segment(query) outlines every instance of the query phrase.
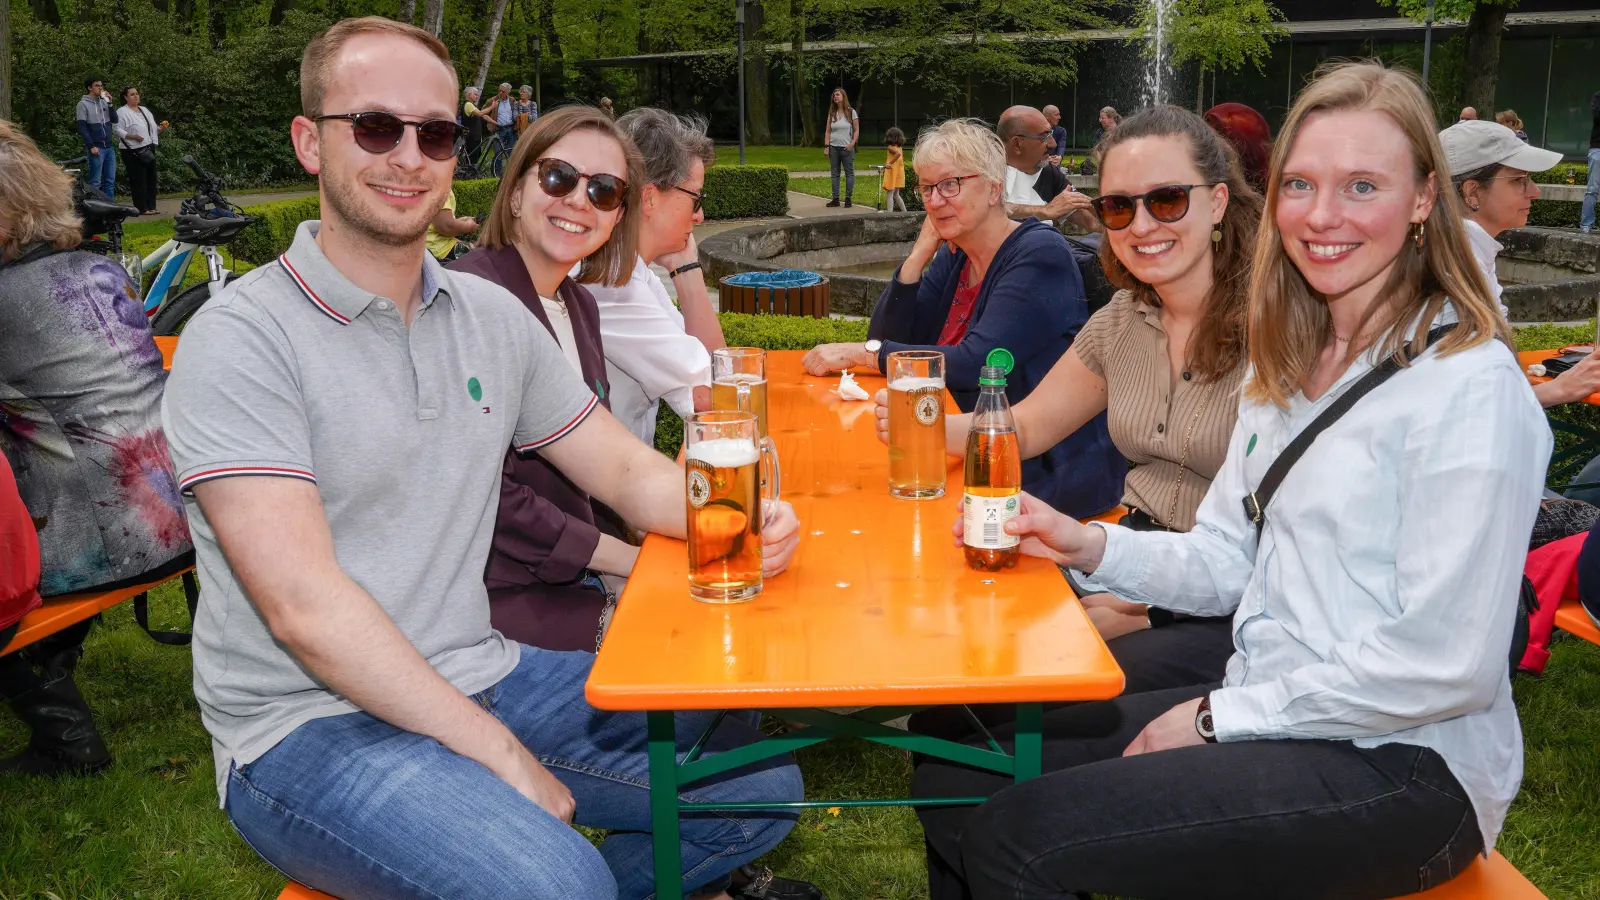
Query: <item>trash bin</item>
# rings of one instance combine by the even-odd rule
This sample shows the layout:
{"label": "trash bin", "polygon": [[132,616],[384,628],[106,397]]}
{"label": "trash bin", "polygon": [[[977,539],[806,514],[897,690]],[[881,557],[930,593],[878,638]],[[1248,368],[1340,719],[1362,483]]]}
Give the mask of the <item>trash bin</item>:
{"label": "trash bin", "polygon": [[774,272],[747,272],[723,277],[719,282],[720,311],[757,314],[762,313],[825,318],[830,314],[829,282],[826,277],[814,272],[788,269]]}

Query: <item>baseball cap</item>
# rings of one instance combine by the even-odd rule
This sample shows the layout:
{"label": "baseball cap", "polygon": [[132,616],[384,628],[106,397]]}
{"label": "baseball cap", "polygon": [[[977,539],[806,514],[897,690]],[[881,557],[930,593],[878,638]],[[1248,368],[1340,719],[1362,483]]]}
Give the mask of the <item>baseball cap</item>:
{"label": "baseball cap", "polygon": [[1552,168],[1561,162],[1563,156],[1557,152],[1531,146],[1518,139],[1513,131],[1497,122],[1480,120],[1460,121],[1439,134],[1452,178],[1496,164],[1531,172],[1541,172]]}

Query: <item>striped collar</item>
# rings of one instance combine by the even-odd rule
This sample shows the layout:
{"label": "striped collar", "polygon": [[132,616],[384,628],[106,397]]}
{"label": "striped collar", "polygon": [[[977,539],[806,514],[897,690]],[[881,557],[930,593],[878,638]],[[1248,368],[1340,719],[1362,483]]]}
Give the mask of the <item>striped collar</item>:
{"label": "striped collar", "polygon": [[[315,240],[320,224],[316,219],[300,222],[292,246],[279,257],[280,264],[301,291],[321,312],[341,324],[346,324],[363,313],[372,302],[383,298],[362,289],[354,284],[328,260]],[[442,267],[432,255],[422,250],[422,309],[428,309],[439,295],[450,298]]]}

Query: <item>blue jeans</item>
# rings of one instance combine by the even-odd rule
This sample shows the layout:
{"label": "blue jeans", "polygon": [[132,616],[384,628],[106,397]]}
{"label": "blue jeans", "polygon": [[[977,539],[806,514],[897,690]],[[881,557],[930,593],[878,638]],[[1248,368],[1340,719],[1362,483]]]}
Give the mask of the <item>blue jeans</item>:
{"label": "blue jeans", "polygon": [[[239,833],[256,852],[290,878],[348,900],[375,898],[591,898],[643,900],[654,895],[649,807],[645,715],[595,710],[584,700],[583,688],[594,658],[591,653],[549,651],[523,645],[520,663],[506,679],[472,698],[504,723],[570,789],[576,801],[576,823],[612,831],[597,851],[589,841],[478,764],[423,736],[403,731],[362,712],[306,722],[255,762],[233,768],[225,808]],[[681,817],[683,890],[723,889],[732,870],[775,847],[796,823],[795,814],[688,813]],[[801,777],[791,758],[781,757],[761,761],[695,784],[679,795],[686,801],[802,800]],[[761,736],[747,721],[730,715],[708,742],[706,756],[754,742]],[[693,711],[677,716],[680,759],[716,714]]]}
{"label": "blue jeans", "polygon": [[839,200],[840,177],[842,169],[845,176],[846,182],[844,197],[847,201],[852,198],[855,181],[855,174],[853,164],[855,150],[845,147],[829,146],[830,171],[833,201]]}
{"label": "blue jeans", "polygon": [[109,199],[115,199],[116,161],[116,154],[111,148],[101,147],[98,154],[89,153],[87,157],[87,185],[100,191]]}
{"label": "blue jeans", "polygon": [[1588,172],[1587,185],[1582,204],[1580,227],[1586,230],[1592,230],[1596,223],[1596,207],[1597,197],[1600,197],[1600,148],[1592,148],[1587,152]]}

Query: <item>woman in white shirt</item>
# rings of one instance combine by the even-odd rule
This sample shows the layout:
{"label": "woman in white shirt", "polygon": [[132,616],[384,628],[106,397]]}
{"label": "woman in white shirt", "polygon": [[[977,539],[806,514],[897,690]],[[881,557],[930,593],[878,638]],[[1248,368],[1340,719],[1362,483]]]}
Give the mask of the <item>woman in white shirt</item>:
{"label": "woman in white shirt", "polygon": [[[654,443],[659,402],[664,401],[681,417],[710,407],[711,352],[726,346],[715,306],[709,294],[691,230],[703,220],[705,171],[714,161],[714,150],[703,121],[682,118],[660,109],[638,108],[618,118],[615,123],[638,147],[644,160],[645,181],[641,189],[638,253],[627,281],[620,285],[599,284],[589,285],[599,310],[613,414],[645,443]],[[665,269],[677,295],[676,307],[663,282],[648,266],[653,262]]]}
{"label": "woman in white shirt", "polygon": [[[1060,897],[1078,891],[1149,897],[1328,898],[1371,900],[1424,890],[1452,877],[1493,846],[1522,776],[1522,745],[1509,679],[1509,653],[1522,563],[1551,447],[1549,430],[1506,341],[1510,335],[1471,256],[1426,97],[1412,78],[1375,64],[1329,67],[1298,97],[1275,149],[1250,295],[1251,367],[1229,451],[1189,533],[1138,533],[1116,526],[1085,526],[1028,498],[1006,531],[1024,536],[1024,551],[1087,571],[1125,597],[1201,615],[1233,614],[1236,651],[1222,683],[1139,695],[1057,711],[1045,717],[1044,777],[1010,788],[1010,779],[936,761],[918,766],[913,791],[920,798],[995,794],[982,807],[923,809],[934,898]],[[1392,358],[1408,361],[1317,437],[1271,497],[1258,527],[1243,507],[1287,445],[1377,365]],[[1452,323],[1455,329],[1429,340],[1429,327]]]}
{"label": "woman in white shirt", "polygon": [[156,198],[157,172],[155,150],[160,141],[160,135],[169,127],[167,122],[158,122],[152,113],[142,105],[138,88],[126,87],[121,95],[124,105],[117,110],[113,129],[124,167],[130,180],[130,192],[135,205],[145,216],[157,213]]}
{"label": "woman in white shirt", "polygon": [[837,208],[840,204],[840,176],[842,171],[845,177],[844,207],[851,208],[855,177],[853,163],[860,130],[859,117],[851,106],[844,88],[839,87],[832,92],[826,125],[826,141],[825,152],[829,159],[832,190],[832,199],[825,205]]}
{"label": "woman in white shirt", "polygon": [[[1531,172],[1543,172],[1561,163],[1560,153],[1527,145],[1502,123],[1467,119],[1441,132],[1439,136],[1449,164],[1453,183],[1465,206],[1465,228],[1475,259],[1482,270],[1498,305],[1503,289],[1498,280],[1496,260],[1503,247],[1496,239],[1506,230],[1526,226],[1532,201],[1540,197],[1540,187],[1528,177]],[[1600,389],[1600,353],[1592,356],[1547,382],[1534,386],[1534,393],[1544,407],[1579,401]]]}

